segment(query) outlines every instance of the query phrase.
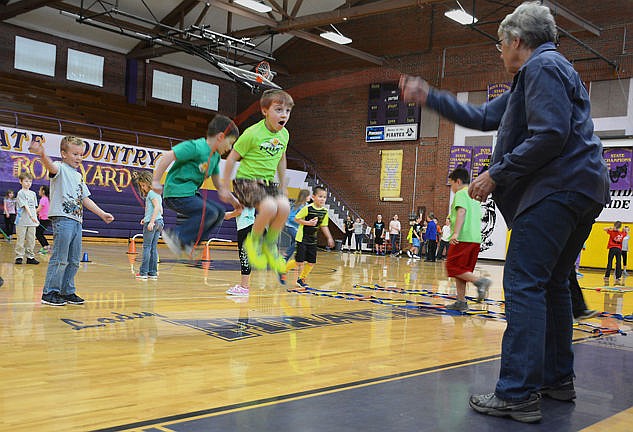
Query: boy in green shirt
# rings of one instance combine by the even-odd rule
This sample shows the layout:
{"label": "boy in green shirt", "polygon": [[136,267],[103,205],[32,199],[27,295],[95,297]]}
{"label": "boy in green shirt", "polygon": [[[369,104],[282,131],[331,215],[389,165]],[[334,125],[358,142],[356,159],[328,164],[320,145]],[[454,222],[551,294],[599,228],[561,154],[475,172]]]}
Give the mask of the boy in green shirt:
{"label": "boy in green shirt", "polygon": [[[152,189],[159,194],[163,192],[165,206],[180,214],[175,230],[163,230],[163,237],[171,251],[178,256],[191,250],[198,241],[207,239],[215,227],[223,221],[225,211],[223,206],[213,201],[203,199],[198,191],[207,178],[211,177],[219,195],[238,208],[237,200],[229,193],[225,194],[219,176],[219,163],[221,156],[229,151],[239,135],[239,130],[233,121],[222,115],[216,115],[208,125],[206,137],[181,142],[161,156],[153,174]],[[161,183],[162,176],[173,161],[173,163],[166,176],[164,187]]]}
{"label": "boy in green shirt", "polygon": [[468,186],[471,177],[466,169],[458,167],[449,176],[449,182],[451,190],[454,194],[450,212],[451,229],[450,246],[447,253],[446,266],[448,276],[455,278],[457,295],[456,301],[445,308],[462,312],[468,310],[467,302],[465,297],[466,283],[471,281],[477,287],[478,301],[484,300],[491,282],[489,278],[478,278],[473,272],[478,256],[482,239],[481,232],[481,204],[477,201],[470,198],[468,194]]}
{"label": "boy in green shirt", "polygon": [[[266,90],[260,99],[260,106],[264,119],[246,129],[243,134],[237,141],[227,159],[223,179],[223,190],[220,196],[227,203],[230,199],[229,185],[235,162],[240,162],[233,185],[235,195],[242,206],[256,208],[257,215],[251,232],[243,243],[250,263],[255,269],[264,269],[267,264],[280,275],[286,272],[286,262],[278,252],[277,240],[289,214],[289,207],[285,174],[286,170],[286,150],[290,136],[285,126],[289,119],[294,103],[292,97],[283,90]],[[268,229],[264,238],[266,227]]]}

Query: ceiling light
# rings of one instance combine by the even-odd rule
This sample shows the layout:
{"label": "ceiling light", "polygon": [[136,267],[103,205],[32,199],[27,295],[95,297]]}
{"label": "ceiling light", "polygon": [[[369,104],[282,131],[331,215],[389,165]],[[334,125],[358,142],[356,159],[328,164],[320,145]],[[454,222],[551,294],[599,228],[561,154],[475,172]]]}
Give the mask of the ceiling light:
{"label": "ceiling light", "polygon": [[457,1],[458,6],[459,5],[460,9],[456,9],[450,10],[444,13],[446,17],[455,21],[463,25],[475,24],[478,20],[478,19],[465,11],[461,4]]}
{"label": "ceiling light", "polygon": [[320,34],[321,37],[336,43],[343,45],[351,43],[352,39],[347,37],[343,35],[331,24],[330,26],[332,27],[334,31],[327,31]]}
{"label": "ceiling light", "polygon": [[252,0],[234,0],[234,3],[238,4],[245,7],[260,13],[267,13],[272,11],[271,7],[262,3],[258,1]]}

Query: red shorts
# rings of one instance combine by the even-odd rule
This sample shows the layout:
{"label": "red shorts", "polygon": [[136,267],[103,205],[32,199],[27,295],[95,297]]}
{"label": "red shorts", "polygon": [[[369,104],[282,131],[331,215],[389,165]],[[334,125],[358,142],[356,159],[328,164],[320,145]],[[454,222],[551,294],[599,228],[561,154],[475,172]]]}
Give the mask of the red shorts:
{"label": "red shorts", "polygon": [[454,277],[461,274],[473,271],[477,262],[480,247],[480,243],[465,242],[461,242],[454,245],[452,243],[448,250],[446,261],[446,269],[449,277]]}

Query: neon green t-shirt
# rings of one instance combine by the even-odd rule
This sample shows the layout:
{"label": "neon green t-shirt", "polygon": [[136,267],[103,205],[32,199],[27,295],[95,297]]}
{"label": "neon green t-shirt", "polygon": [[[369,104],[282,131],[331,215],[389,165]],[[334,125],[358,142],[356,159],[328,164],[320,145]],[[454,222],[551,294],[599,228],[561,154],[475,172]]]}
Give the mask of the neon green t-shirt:
{"label": "neon green t-shirt", "polygon": [[201,186],[206,177],[219,174],[219,162],[221,158],[219,152],[214,152],[209,159],[210,148],[206,141],[206,137],[182,142],[172,148],[176,157],[175,161],[168,172],[165,180],[163,197],[184,197],[193,196]]}
{"label": "neon green t-shirt", "polygon": [[289,141],[289,134],[286,128],[282,128],[279,132],[272,132],[266,127],[264,118],[262,120],[246,129],[236,142],[233,148],[241,157],[240,165],[236,174],[236,178],[241,179],[261,179],[269,181],[274,180],[278,165],[281,158],[285,152]]}
{"label": "neon green t-shirt", "polygon": [[464,208],[466,211],[464,223],[458,237],[459,242],[481,243],[482,239],[481,232],[481,223],[482,215],[480,202],[470,198],[468,195],[468,188],[464,187],[455,193],[453,201],[451,205],[450,217],[451,223],[451,236],[454,232],[457,215],[457,208]]}
{"label": "neon green t-shirt", "polygon": [[316,217],[318,218],[317,226],[310,226],[299,224],[295,240],[309,245],[317,245],[317,235],[319,227],[328,226],[329,221],[328,212],[326,207],[316,208],[312,202],[311,204],[305,206],[299,210],[294,219],[302,219],[308,221]]}

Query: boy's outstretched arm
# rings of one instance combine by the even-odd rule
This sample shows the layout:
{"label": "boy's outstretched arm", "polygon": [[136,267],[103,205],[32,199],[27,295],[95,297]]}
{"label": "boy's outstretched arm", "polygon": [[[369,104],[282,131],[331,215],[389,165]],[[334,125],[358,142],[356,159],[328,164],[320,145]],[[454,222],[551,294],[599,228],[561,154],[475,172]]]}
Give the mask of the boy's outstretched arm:
{"label": "boy's outstretched arm", "polygon": [[171,149],[170,151],[163,153],[159,159],[158,163],[155,168],[153,173],[152,188],[156,193],[161,194],[163,189],[161,182],[162,177],[166,170],[176,159],[175,153]]}
{"label": "boy's outstretched arm", "polygon": [[287,192],[286,175],[287,164],[286,153],[284,152],[278,164],[277,171],[279,183],[279,189],[284,196],[287,196]]}
{"label": "boy's outstretched arm", "polygon": [[30,144],[29,151],[40,156],[43,165],[48,171],[50,175],[55,176],[58,171],[57,167],[46,153],[44,145],[38,140],[33,140]]}
{"label": "boy's outstretched arm", "polygon": [[82,200],[83,204],[86,208],[99,217],[107,224],[111,223],[114,219],[113,215],[104,211],[93,201],[88,197],[87,197]]}
{"label": "boy's outstretched arm", "polygon": [[231,177],[235,166],[235,163],[242,159],[239,153],[233,149],[232,149],[227,158],[225,162],[223,175],[221,179],[218,184],[214,183],[218,192],[220,199],[224,202],[233,204],[237,200],[230,192]]}
{"label": "boy's outstretched arm", "polygon": [[333,238],[331,234],[328,226],[322,226],[321,229],[325,236],[326,236],[328,247],[333,248],[335,245]]}

